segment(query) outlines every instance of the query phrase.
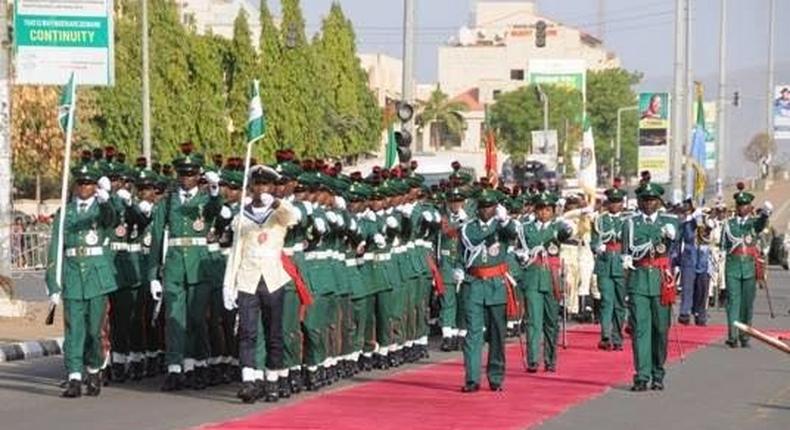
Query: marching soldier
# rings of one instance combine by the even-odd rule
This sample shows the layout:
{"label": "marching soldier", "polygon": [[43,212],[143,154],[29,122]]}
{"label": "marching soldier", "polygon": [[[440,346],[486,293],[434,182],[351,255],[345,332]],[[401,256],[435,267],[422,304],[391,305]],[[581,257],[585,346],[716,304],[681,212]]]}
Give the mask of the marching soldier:
{"label": "marching soldier", "polygon": [[[73,200],[60,210],[66,211],[64,224],[63,243],[59,242],[59,222],[54,222],[49,251],[49,262],[46,279],[51,302],[57,304],[63,301],[65,327],[64,346],[64,359],[69,381],[62,397],[73,398],[82,396],[82,374],[87,371],[86,395],[99,396],[102,384],[100,373],[104,360],[101,331],[107,314],[108,294],[116,290],[117,286],[113,272],[111,257],[103,245],[118,222],[117,214],[110,202],[110,181],[89,165],[81,165],[73,174],[75,184]],[[56,272],[56,260],[61,252],[63,257],[62,276],[59,285]]]}
{"label": "marching soldier", "polygon": [[764,263],[760,250],[757,245],[757,237],[766,227],[773,208],[771,202],[765,201],[761,212],[758,216],[753,215],[752,202],[755,196],[745,191],[744,183],[737,183],[738,190],[733,197],[736,205],[735,214],[724,222],[721,240],[721,250],[726,255],[725,266],[725,276],[728,295],[726,308],[728,327],[728,337],[726,344],[732,348],[737,348],[740,341],[740,347],[748,347],[748,337],[736,329],[733,322],[738,321],[747,325],[751,325],[753,309],[753,303],[756,291],[756,282],[764,279]]}
{"label": "marching soldier", "polygon": [[639,201],[640,210],[626,221],[623,228],[623,241],[625,248],[623,255],[623,267],[631,271],[628,277],[627,291],[629,296],[630,326],[633,330],[632,337],[635,372],[632,391],[646,391],[652,379],[651,390],[664,390],[664,365],[667,354],[668,333],[671,322],[671,307],[675,300],[676,291],[671,270],[670,254],[673,247],[677,231],[676,219],[670,215],[658,213],[664,191],[660,185],[647,181],[636,190]]}
{"label": "marching soldier", "polygon": [[445,287],[444,293],[441,297],[440,321],[442,333],[442,343],[440,347],[442,351],[451,351],[459,349],[466,333],[464,321],[465,316],[461,299],[463,295],[460,291],[462,278],[454,277],[453,273],[462,273],[464,269],[460,251],[460,229],[467,220],[467,215],[463,208],[465,204],[466,194],[458,187],[454,187],[445,194],[447,203],[446,212],[442,219],[442,226],[437,245],[441,270]]}
{"label": "marching soldier", "polygon": [[192,153],[191,142],[181,146],[183,156],[173,161],[178,177],[178,188],[157,206],[153,215],[152,232],[151,264],[149,269],[150,293],[156,301],[164,299],[166,315],[165,323],[167,375],[162,386],[163,391],[181,390],[185,386],[200,389],[205,387],[208,344],[206,313],[209,295],[208,287],[200,276],[199,268],[208,255],[206,236],[208,232],[208,226],[212,225],[222,208],[222,200],[219,194],[219,176],[214,172],[207,172],[205,176],[208,183],[209,192],[202,191],[198,186],[203,163],[200,155]]}
{"label": "marching soldier", "polygon": [[616,179],[612,187],[605,191],[606,201],[606,211],[601,213],[595,220],[591,244],[596,254],[595,272],[597,279],[597,284],[601,294],[601,310],[600,315],[601,339],[597,348],[605,350],[622,350],[622,333],[625,317],[625,294],[624,273],[622,265],[622,251],[623,201],[626,194],[620,187],[620,181]]}
{"label": "marching soldier", "polygon": [[498,203],[501,193],[491,190],[482,190],[477,197],[477,217],[464,225],[461,229],[461,236],[465,273],[456,275],[456,279],[462,279],[465,284],[462,288],[464,299],[465,317],[468,331],[463,348],[465,375],[465,384],[461,390],[466,393],[478,391],[480,387],[480,364],[485,330],[489,345],[487,371],[489,386],[492,391],[502,391],[505,369],[506,306],[513,287],[507,264],[505,260],[508,241],[515,236],[516,224],[510,220],[506,209]]}
{"label": "marching soldier", "polygon": [[535,219],[530,223],[526,223],[519,227],[518,235],[520,248],[517,254],[525,267],[522,273],[522,280],[519,284],[523,288],[524,306],[526,313],[528,345],[528,373],[537,373],[541,338],[544,342],[543,354],[545,372],[556,372],[556,351],[557,347],[559,306],[564,294],[560,280],[561,264],[560,255],[562,242],[571,237],[573,230],[569,224],[556,219],[555,209],[558,199],[554,193],[541,188],[533,197]]}

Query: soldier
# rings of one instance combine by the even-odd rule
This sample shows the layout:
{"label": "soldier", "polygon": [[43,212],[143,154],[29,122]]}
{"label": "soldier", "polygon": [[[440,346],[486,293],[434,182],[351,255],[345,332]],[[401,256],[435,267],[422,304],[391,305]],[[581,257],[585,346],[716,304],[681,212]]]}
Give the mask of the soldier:
{"label": "soldier", "polygon": [[[242,371],[242,386],[237,396],[246,403],[252,403],[262,396],[266,402],[276,402],[279,398],[279,381],[282,376],[282,383],[287,384],[287,370],[284,365],[282,324],[283,320],[284,286],[290,279],[281,262],[281,255],[287,228],[296,223],[297,215],[290,203],[264,192],[279,176],[276,171],[266,166],[256,166],[250,171],[252,203],[244,207],[238,234],[238,254],[230,256],[230,264],[225,273],[223,296],[226,309],[232,310],[238,300],[239,318],[239,358]],[[266,344],[266,366],[264,392],[260,392],[254,376],[256,365],[255,353],[256,341],[262,336]],[[259,332],[259,319],[262,323],[263,332]]]}
{"label": "soldier", "polygon": [[[155,300],[161,300],[164,291],[166,318],[166,348],[167,376],[162,386],[162,391],[175,391],[187,387],[201,389],[205,387],[208,352],[208,340],[206,316],[209,294],[209,289],[205,279],[201,279],[199,268],[208,256],[207,243],[208,226],[212,225],[222,208],[222,200],[219,194],[219,176],[214,172],[206,172],[209,192],[199,190],[199,178],[202,168],[202,156],[192,153],[193,148],[190,142],[181,146],[183,156],[173,161],[178,177],[178,189],[157,206],[153,215],[151,261],[149,271],[150,291]],[[169,234],[165,238],[166,228]],[[163,279],[164,287],[159,279]]]}
{"label": "soldier", "polygon": [[766,228],[773,206],[768,200],[764,202],[762,210],[758,216],[753,215],[752,202],[755,196],[745,191],[744,183],[737,183],[737,191],[733,197],[736,205],[735,214],[724,222],[721,240],[721,250],[726,255],[725,266],[725,276],[728,295],[726,309],[727,313],[728,331],[727,345],[732,348],[737,348],[740,340],[740,347],[748,347],[748,337],[734,326],[734,322],[738,321],[747,325],[751,325],[756,286],[756,282],[764,278],[764,263],[757,244],[758,234]]}
{"label": "soldier", "polygon": [[621,182],[616,178],[613,186],[605,191],[606,201],[606,211],[599,214],[595,221],[591,245],[596,254],[595,271],[597,282],[601,295],[601,308],[600,317],[601,339],[597,348],[604,350],[622,350],[622,334],[625,318],[625,295],[624,272],[622,266],[622,249],[623,203],[626,193],[620,188]]}
{"label": "soldier", "polygon": [[460,252],[460,229],[467,220],[467,215],[464,209],[466,195],[458,186],[447,191],[445,196],[447,202],[445,213],[442,218],[442,226],[437,246],[440,258],[440,265],[445,286],[445,290],[441,298],[440,322],[442,333],[442,343],[440,347],[442,351],[449,351],[458,350],[466,333],[464,321],[465,316],[461,299],[463,295],[460,290],[462,283],[461,277],[454,277],[453,273],[461,273],[464,268]]}
{"label": "soldier", "polygon": [[510,220],[506,209],[498,203],[501,194],[493,190],[482,190],[477,197],[477,217],[464,225],[461,230],[465,271],[457,274],[455,279],[462,279],[465,284],[463,287],[465,315],[468,331],[463,349],[465,373],[465,384],[461,391],[466,393],[478,391],[480,387],[480,362],[482,351],[484,329],[489,342],[487,373],[490,390],[495,391],[502,391],[505,367],[504,345],[506,333],[506,306],[513,287],[508,274],[508,267],[505,260],[508,241],[515,236],[516,224]]}
{"label": "soldier", "polygon": [[563,291],[560,278],[561,262],[560,257],[561,243],[571,237],[573,231],[571,226],[565,222],[557,220],[555,216],[555,209],[558,199],[555,194],[540,187],[533,197],[535,218],[533,222],[519,226],[518,236],[520,248],[517,254],[524,267],[520,284],[523,289],[524,307],[526,311],[528,346],[528,373],[537,373],[540,348],[542,336],[544,341],[543,355],[544,359],[544,370],[548,372],[556,372],[556,353],[559,328],[558,320],[559,312],[559,303],[563,298]]}
{"label": "soldier", "polygon": [[635,372],[632,391],[646,391],[652,379],[651,390],[664,390],[664,365],[667,353],[668,334],[671,321],[671,307],[674,302],[676,293],[669,255],[673,247],[677,232],[676,219],[670,215],[658,212],[664,190],[660,185],[647,181],[636,190],[641,210],[625,221],[622,235],[625,248],[623,255],[623,267],[631,271],[628,277],[627,290],[629,296],[630,326],[633,330],[632,337]]}
{"label": "soldier", "polygon": [[[107,312],[107,295],[117,289],[111,258],[103,244],[109,239],[109,232],[117,225],[118,217],[110,202],[110,181],[91,166],[84,164],[73,172],[75,184],[73,200],[59,210],[65,210],[63,242],[59,242],[59,216],[55,216],[49,251],[49,263],[46,276],[46,280],[50,301],[56,305],[63,299],[64,317],[64,359],[69,381],[62,397],[73,398],[82,396],[82,373],[87,370],[87,380],[86,395],[99,396],[102,384],[100,370],[104,362],[101,332]],[[60,284],[56,272],[57,255],[61,253],[63,257],[62,274]]]}

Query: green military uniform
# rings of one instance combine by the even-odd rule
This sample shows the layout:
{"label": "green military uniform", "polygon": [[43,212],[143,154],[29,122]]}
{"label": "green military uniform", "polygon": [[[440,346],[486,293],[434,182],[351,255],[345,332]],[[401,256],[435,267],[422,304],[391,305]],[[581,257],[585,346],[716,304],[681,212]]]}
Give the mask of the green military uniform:
{"label": "green military uniform", "polygon": [[[758,236],[768,225],[769,210],[765,210],[758,216],[749,215],[745,217],[733,216],[726,220],[722,227],[721,241],[720,248],[726,254],[725,267],[725,284],[727,288],[728,299],[726,309],[727,313],[728,333],[727,345],[731,347],[737,347],[739,341],[743,347],[748,346],[748,337],[737,329],[734,325],[735,320],[750,326],[752,320],[753,308],[758,277],[758,267],[754,257],[763,257],[757,243]],[[753,194],[740,190],[733,196],[737,206],[750,205],[754,198]]]}
{"label": "green military uniform", "polygon": [[[188,373],[196,367],[200,373],[204,371],[209,350],[206,314],[210,290],[206,280],[202,276],[201,268],[209,259],[206,237],[222,207],[222,200],[218,194],[218,189],[206,192],[196,188],[192,190],[179,189],[157,205],[153,215],[151,261],[148,280],[154,281],[160,277],[164,279],[164,299],[166,314],[166,359],[169,374],[180,374],[182,369]],[[174,162],[179,173],[199,171],[202,165],[202,156],[187,154]],[[164,389],[179,389],[181,384],[178,378],[165,382]],[[200,374],[195,382],[199,386],[206,375]],[[169,235],[165,242],[165,229]]]}
{"label": "green military uniform", "polygon": [[[622,333],[625,316],[625,295],[624,272],[622,266],[622,236],[623,216],[622,212],[603,211],[595,220],[591,243],[592,250],[596,255],[594,271],[597,279],[598,288],[601,294],[600,324],[601,334],[600,348],[622,350]],[[622,202],[625,196],[625,192],[616,187],[606,190],[605,194],[609,202],[614,203]]]}
{"label": "green military uniform", "polygon": [[[489,344],[487,370],[488,381],[492,390],[500,390],[504,379],[505,365],[504,345],[506,332],[507,274],[506,254],[508,241],[515,235],[516,223],[511,221],[504,214],[499,213],[487,221],[476,217],[462,227],[461,235],[466,271],[463,289],[463,296],[468,333],[463,348],[465,372],[465,392],[476,391],[479,387],[484,328]],[[484,190],[477,197],[478,208],[496,205],[500,197],[498,191]]]}
{"label": "green military uniform", "polygon": [[[545,370],[556,371],[556,354],[558,331],[559,302],[563,294],[559,276],[560,258],[560,242],[567,240],[572,234],[571,227],[555,219],[543,223],[536,219],[531,222],[522,224],[518,237],[520,246],[519,257],[525,266],[519,285],[523,292],[528,343],[528,371],[537,372],[541,339],[545,341],[543,354]],[[543,191],[533,196],[533,203],[538,207],[556,205],[558,198],[551,192]]]}
{"label": "green military uniform", "polygon": [[[97,395],[101,385],[98,373],[104,362],[101,331],[107,311],[107,295],[117,289],[113,264],[107,247],[103,246],[108,239],[108,233],[117,225],[117,214],[109,201],[108,191],[99,189],[96,196],[84,201],[75,198],[62,209],[65,213],[63,243],[59,239],[59,212],[55,217],[49,251],[49,263],[46,275],[47,290],[55,303],[62,297],[64,312],[64,358],[69,380],[74,381],[64,393],[65,397],[76,397],[81,394],[80,379],[86,367],[89,375],[89,394]],[[100,173],[84,164],[73,173],[76,182],[96,182]],[[57,278],[57,255],[63,252],[61,280]]]}
{"label": "green military uniform", "polygon": [[[461,208],[457,213],[453,213],[448,207],[442,221],[442,228],[436,244],[439,256],[439,265],[445,287],[444,293],[441,297],[440,321],[443,339],[441,349],[447,351],[458,349],[460,340],[465,337],[465,328],[464,313],[461,299],[462,295],[460,291],[464,265],[460,251],[460,229],[467,220],[467,213]],[[464,201],[467,197],[461,189],[456,187],[450,190],[446,195],[447,201]]]}
{"label": "green military uniform", "polygon": [[[631,217],[625,220],[622,233],[624,247],[623,254],[625,268],[632,268],[627,280],[627,291],[629,299],[630,325],[633,331],[632,338],[635,371],[633,391],[643,391],[647,389],[647,383],[652,379],[652,389],[663,390],[664,366],[667,354],[668,334],[671,322],[671,303],[675,286],[671,281],[669,258],[677,232],[677,220],[672,216],[656,212],[650,215],[640,211]],[[636,191],[640,200],[659,199],[665,190],[659,185],[647,182]],[[662,300],[662,291],[666,294],[666,300]]]}
{"label": "green military uniform", "polygon": [[[412,301],[414,322],[413,345],[409,359],[413,361],[428,357],[428,322],[430,303],[434,282],[433,275],[428,263],[430,257],[435,265],[435,252],[432,245],[434,236],[438,233],[441,222],[441,215],[434,205],[426,201],[419,201],[414,203],[410,219],[411,223],[411,238],[407,245],[407,252],[410,256],[413,270],[417,273]],[[424,179],[419,175],[414,174],[405,180],[412,189],[420,188]]]}

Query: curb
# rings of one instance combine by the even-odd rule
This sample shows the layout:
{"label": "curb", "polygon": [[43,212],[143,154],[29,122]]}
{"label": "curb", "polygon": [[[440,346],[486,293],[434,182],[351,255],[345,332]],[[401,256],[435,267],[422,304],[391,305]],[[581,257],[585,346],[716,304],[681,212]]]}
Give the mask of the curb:
{"label": "curb", "polygon": [[0,363],[7,362],[24,360],[49,356],[62,355],[63,337],[12,343],[0,343]]}

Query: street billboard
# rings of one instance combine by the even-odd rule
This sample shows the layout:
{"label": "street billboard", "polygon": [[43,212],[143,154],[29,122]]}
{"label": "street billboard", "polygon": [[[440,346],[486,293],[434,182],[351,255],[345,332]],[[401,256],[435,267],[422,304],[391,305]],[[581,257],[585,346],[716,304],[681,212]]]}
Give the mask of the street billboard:
{"label": "street billboard", "polygon": [[774,139],[790,139],[790,84],[789,84],[775,86],[774,90],[773,111],[773,123]]}
{"label": "street billboard", "polygon": [[573,60],[561,59],[557,60],[541,59],[534,59],[529,61],[528,68],[528,83],[533,84],[552,85],[563,86],[577,90],[582,93],[583,100],[586,100],[586,62],[583,60]]}
{"label": "street billboard", "polygon": [[112,85],[114,81],[114,71],[113,0],[14,0],[14,48],[17,84],[52,85],[65,85],[73,71],[80,85]]}
{"label": "street billboard", "polygon": [[532,148],[529,159],[543,163],[548,171],[556,171],[558,167],[558,137],[557,130],[549,130],[545,133],[541,130],[536,130],[531,132],[532,144]]}
{"label": "street billboard", "polygon": [[639,127],[638,171],[649,170],[654,182],[669,182],[669,117],[670,107],[669,94],[662,92],[649,92],[639,94],[639,110],[640,114]]}

